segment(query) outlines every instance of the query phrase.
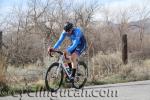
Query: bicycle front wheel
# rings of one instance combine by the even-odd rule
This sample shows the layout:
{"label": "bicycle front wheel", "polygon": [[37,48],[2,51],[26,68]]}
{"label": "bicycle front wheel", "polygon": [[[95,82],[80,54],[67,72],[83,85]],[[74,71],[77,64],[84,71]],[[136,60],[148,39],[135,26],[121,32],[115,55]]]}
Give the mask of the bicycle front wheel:
{"label": "bicycle front wheel", "polygon": [[56,92],[60,87],[62,83],[64,74],[62,69],[63,68],[59,67],[59,63],[56,62],[52,64],[48,69],[46,73],[45,79],[45,83],[47,90],[48,90],[52,92]]}

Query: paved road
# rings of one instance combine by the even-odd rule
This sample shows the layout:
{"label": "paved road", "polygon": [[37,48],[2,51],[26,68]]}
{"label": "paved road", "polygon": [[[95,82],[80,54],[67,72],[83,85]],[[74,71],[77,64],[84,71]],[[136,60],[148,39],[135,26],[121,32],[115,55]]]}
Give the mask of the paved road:
{"label": "paved road", "polygon": [[0,100],[86,100],[84,99],[89,100],[150,100],[150,80],[146,81],[142,81],[134,82],[125,83],[113,84],[107,85],[93,86],[85,87],[85,88],[81,90],[69,89],[61,89],[56,93],[48,93],[46,90],[46,92],[28,93],[29,94],[14,95],[17,97],[10,96],[4,97],[0,97]]}

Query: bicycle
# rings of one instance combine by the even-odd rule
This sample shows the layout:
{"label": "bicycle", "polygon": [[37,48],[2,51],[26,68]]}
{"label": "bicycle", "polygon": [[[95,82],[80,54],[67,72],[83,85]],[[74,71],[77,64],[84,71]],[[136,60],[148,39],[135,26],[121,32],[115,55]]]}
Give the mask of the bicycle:
{"label": "bicycle", "polygon": [[[58,51],[53,50],[52,52],[58,53],[59,54],[58,59],[58,60],[50,65],[46,73],[45,79],[45,83],[47,90],[51,91],[52,92],[56,92],[61,86],[62,85],[65,74],[66,74],[66,75],[70,81],[71,77],[71,72],[67,69],[69,69],[68,64],[66,68],[66,63],[64,63],[65,59],[65,57],[63,53],[64,52]],[[87,80],[88,74],[88,69],[86,64],[82,61],[80,61],[78,60],[77,68],[75,78],[73,82],[71,82],[73,88],[80,89],[84,86]],[[50,56],[53,57],[51,53],[50,52]],[[67,64],[69,63],[68,61]],[[52,74],[49,74],[50,73]]]}

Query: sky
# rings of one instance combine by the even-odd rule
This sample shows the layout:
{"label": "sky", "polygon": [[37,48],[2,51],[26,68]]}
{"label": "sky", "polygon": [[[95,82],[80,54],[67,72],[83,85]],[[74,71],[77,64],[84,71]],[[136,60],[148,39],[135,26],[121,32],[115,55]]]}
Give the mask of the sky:
{"label": "sky", "polygon": [[[121,9],[125,9],[132,5],[137,6],[139,7],[145,3],[146,4],[150,4],[150,0],[98,0],[98,2],[106,7],[107,7],[109,8],[111,12],[116,12]],[[0,0],[0,16],[4,16],[9,12],[12,7],[14,7],[14,5],[24,5],[25,2],[29,0]],[[80,0],[75,0],[78,1],[82,1]],[[84,0],[87,1],[89,0]],[[100,15],[96,15],[98,16]],[[100,17],[96,17],[98,18]],[[1,21],[1,17],[0,19]]]}
{"label": "sky", "polygon": [[20,5],[26,1],[28,0],[0,0],[0,10],[2,13],[6,13],[15,5]]}
{"label": "sky", "polygon": [[[124,7],[128,6],[132,4],[138,5],[142,4],[147,1],[150,1],[148,0],[98,0],[99,3],[100,1],[100,3],[105,5],[109,5],[109,6],[114,8],[114,7],[118,8],[116,7],[120,8],[118,7]],[[18,4],[18,5],[22,3],[23,2],[29,1],[27,0],[0,0],[0,8],[2,12],[8,11],[13,5]],[[82,0],[78,0],[76,1],[80,1]],[[85,0],[87,1],[89,0]]]}

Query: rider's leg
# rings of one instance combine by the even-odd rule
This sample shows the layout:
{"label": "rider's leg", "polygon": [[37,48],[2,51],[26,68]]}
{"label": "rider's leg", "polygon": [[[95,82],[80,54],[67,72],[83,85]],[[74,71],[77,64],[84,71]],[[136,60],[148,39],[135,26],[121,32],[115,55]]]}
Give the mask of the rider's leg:
{"label": "rider's leg", "polygon": [[70,69],[72,69],[72,65],[70,61],[68,64],[68,65]]}
{"label": "rider's leg", "polygon": [[72,69],[72,77],[74,78],[76,73],[77,63],[78,54],[74,52],[75,53],[72,53],[71,57]]}

